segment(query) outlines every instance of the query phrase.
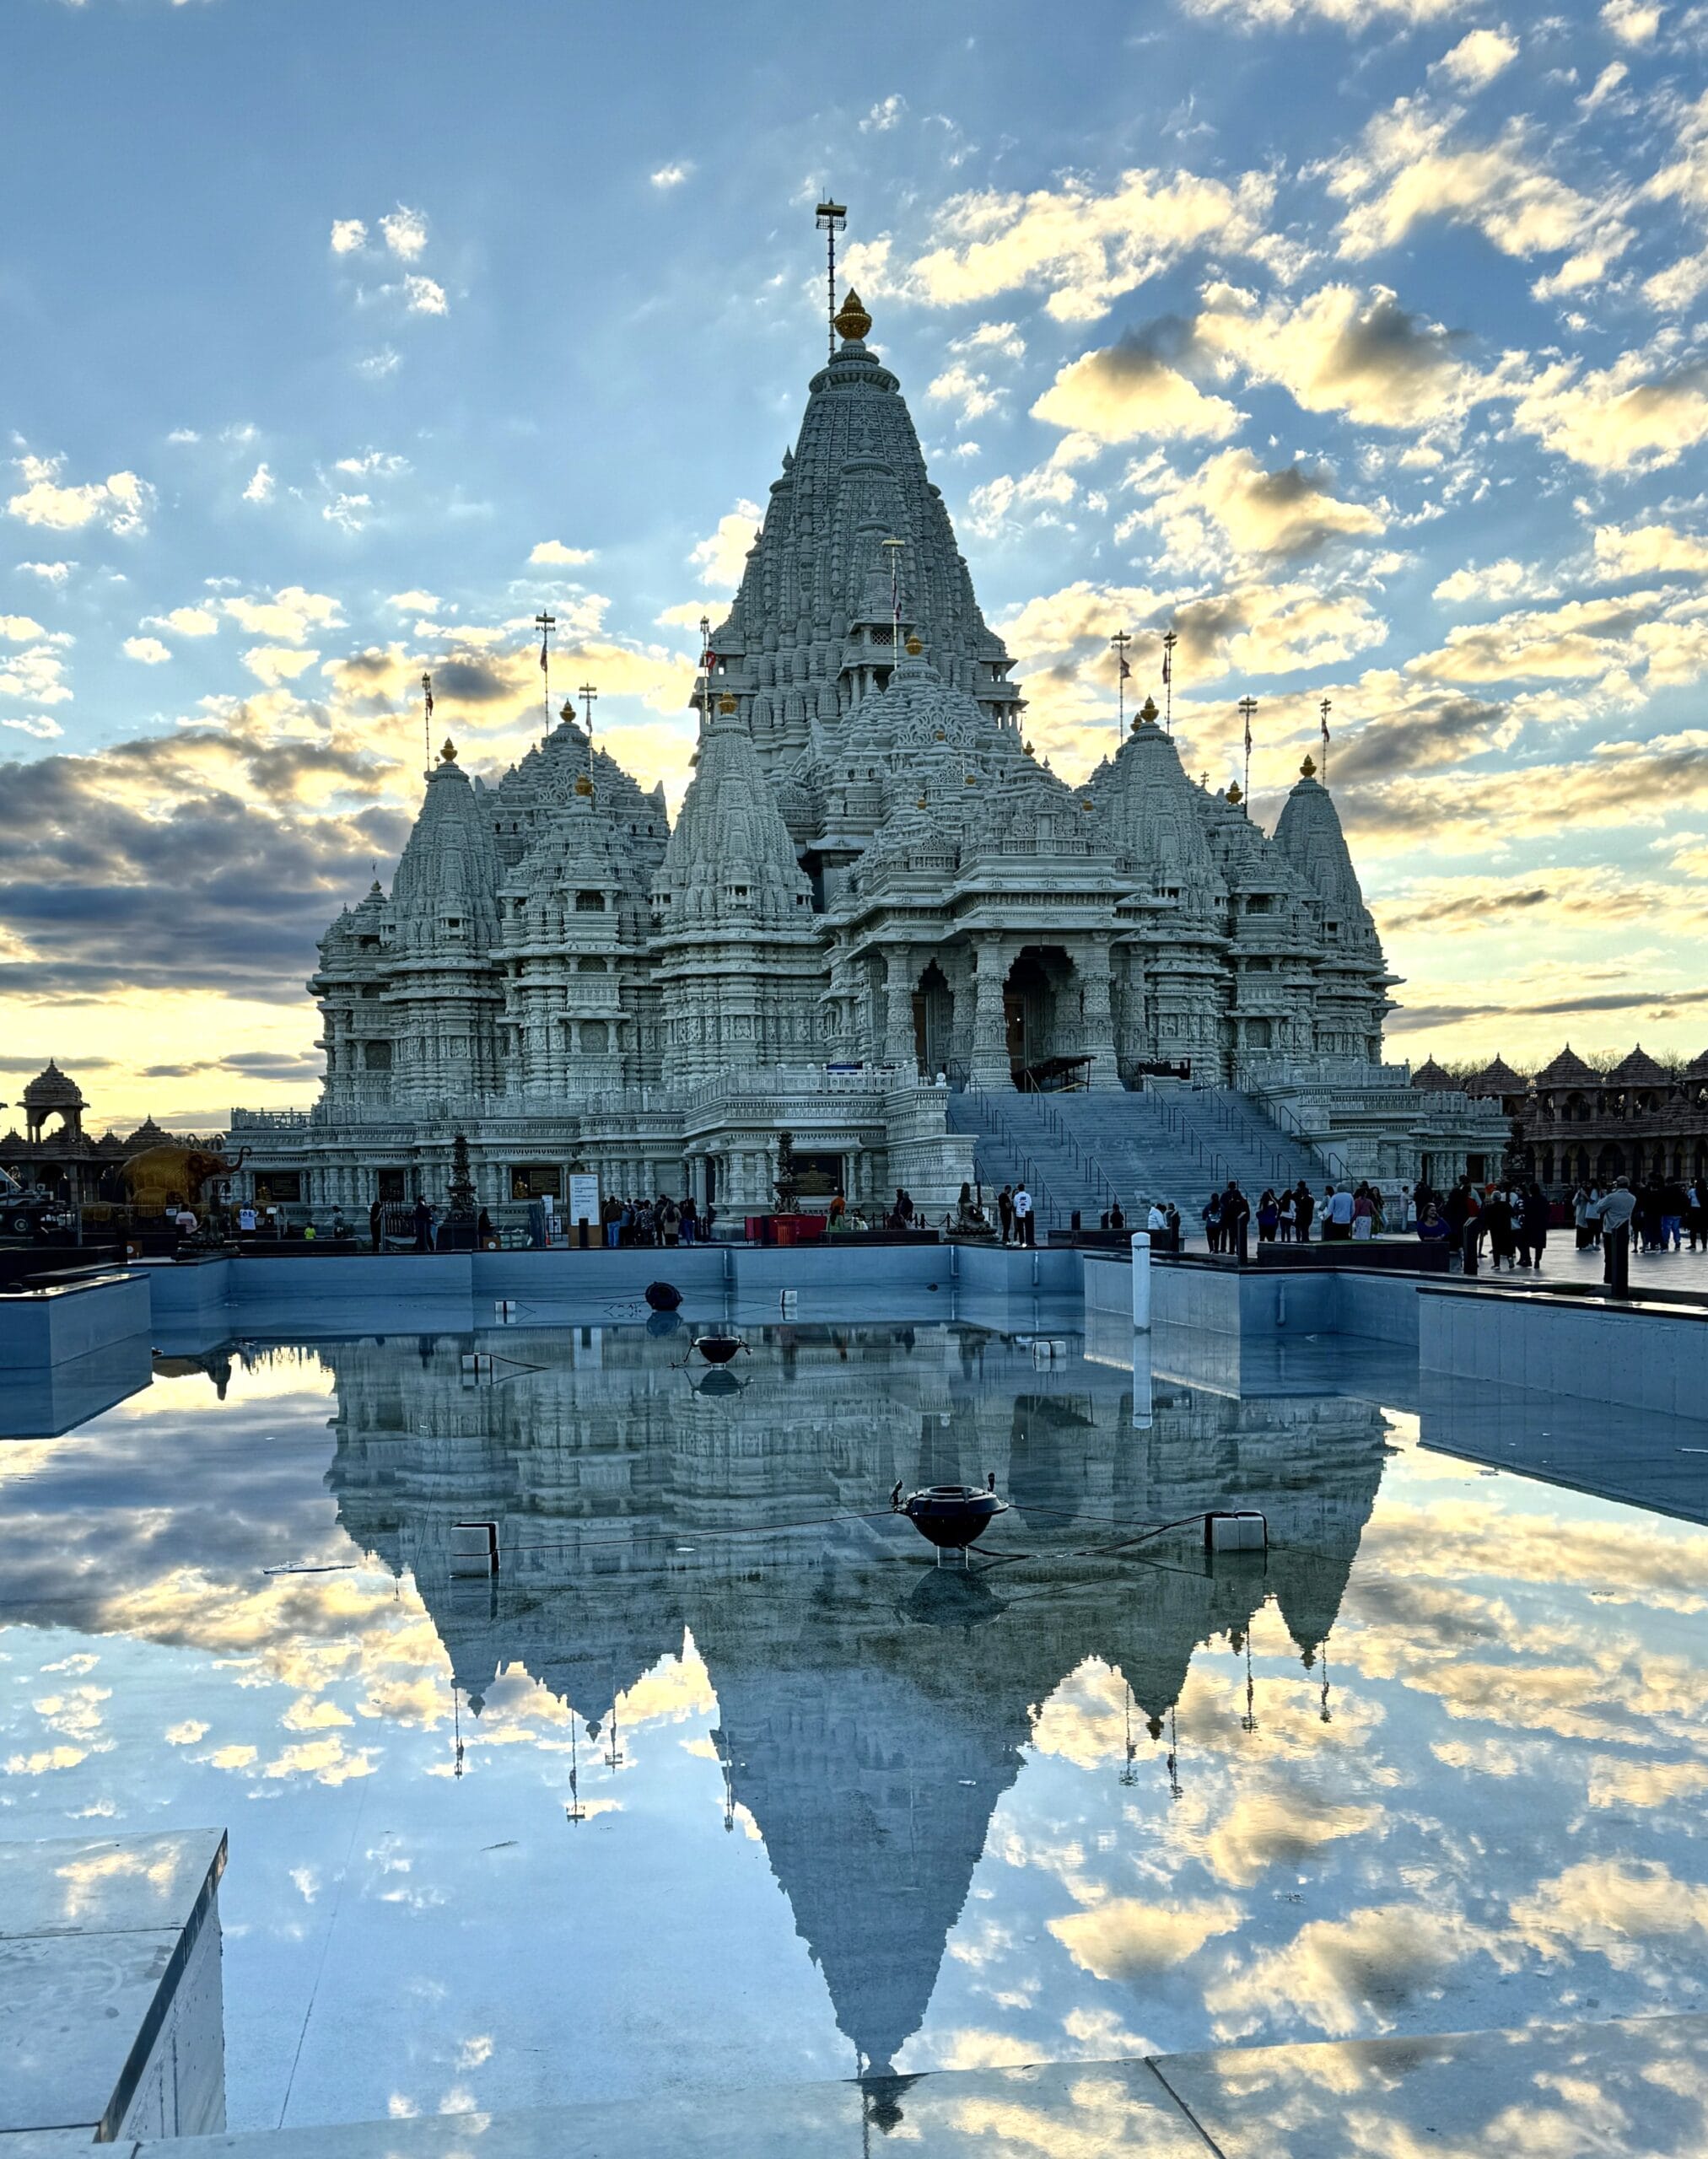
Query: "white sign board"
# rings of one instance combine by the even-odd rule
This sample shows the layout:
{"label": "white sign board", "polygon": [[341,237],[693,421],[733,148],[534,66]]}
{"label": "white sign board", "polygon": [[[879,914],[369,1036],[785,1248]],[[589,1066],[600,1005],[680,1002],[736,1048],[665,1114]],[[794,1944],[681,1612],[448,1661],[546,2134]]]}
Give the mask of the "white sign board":
{"label": "white sign board", "polygon": [[572,1225],[584,1223],[597,1225],[600,1215],[599,1180],[595,1174],[572,1173],[568,1180],[568,1219]]}

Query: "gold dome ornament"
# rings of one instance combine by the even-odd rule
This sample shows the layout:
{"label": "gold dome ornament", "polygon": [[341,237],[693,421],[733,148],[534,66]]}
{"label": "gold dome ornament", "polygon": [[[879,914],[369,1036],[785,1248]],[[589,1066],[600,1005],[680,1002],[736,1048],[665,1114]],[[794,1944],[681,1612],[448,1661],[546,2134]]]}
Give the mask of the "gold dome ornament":
{"label": "gold dome ornament", "polygon": [[1308,754],[1305,757],[1300,768],[1301,777],[1308,779],[1315,777],[1317,768],[1314,759]]}
{"label": "gold dome ornament", "polygon": [[1226,793],[1226,800],[1231,805],[1237,806],[1243,801],[1243,795],[1239,784],[1237,781],[1231,783]]}
{"label": "gold dome ornament", "polygon": [[916,633],[910,633],[905,641],[904,647],[908,657],[919,657],[924,650],[923,643]]}
{"label": "gold dome ornament", "polygon": [[448,736],[441,746],[440,756],[441,761],[448,765],[456,763],[458,754],[455,742]]}
{"label": "gold dome ornament", "polygon": [[591,798],[595,792],[593,782],[585,772],[576,777],[573,790],[576,796],[582,798]]}
{"label": "gold dome ornament", "polygon": [[738,702],[734,694],[726,691],[720,695],[718,703],[718,710],[720,715],[732,715],[738,710]]}
{"label": "gold dome ornament", "polygon": [[1132,724],[1134,730],[1142,724],[1154,724],[1159,716],[1159,710],[1153,698],[1148,695]]}
{"label": "gold dome ornament", "polygon": [[850,288],[833,320],[834,327],[840,337],[848,342],[863,342],[872,326],[872,319],[861,301],[856,291]]}

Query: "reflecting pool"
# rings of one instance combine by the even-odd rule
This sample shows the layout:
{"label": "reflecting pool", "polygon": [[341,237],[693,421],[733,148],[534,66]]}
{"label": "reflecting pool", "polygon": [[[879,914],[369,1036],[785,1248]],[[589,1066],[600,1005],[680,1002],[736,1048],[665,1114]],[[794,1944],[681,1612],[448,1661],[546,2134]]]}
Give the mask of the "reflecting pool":
{"label": "reflecting pool", "polygon": [[[225,1824],[227,2113],[235,2128],[1184,2049],[1226,2043],[1448,2031],[1701,2007],[1708,1962],[1706,1530],[1695,1522],[1486,1465],[1506,1427],[1485,1387],[1420,1401],[1394,1357],[1322,1343],[1231,1380],[1163,1343],[1135,1376],[1130,1340],[879,1323],[747,1327],[751,1351],[722,1375],[686,1363],[682,1328],[536,1327],[240,1346],[161,1361],[148,1387],[62,1438],[0,1442],[0,1837]],[[964,1574],[887,1510],[893,1485],[985,1480],[1013,1502]],[[1271,1549],[1208,1559],[1194,1515],[1222,1505],[1262,1508]],[[452,1572],[451,1524],[498,1523],[497,1580]],[[1546,1447],[1554,1427],[1520,1402],[1511,1428]],[[1684,1465],[1703,1434],[1682,1427],[1657,1442]]]}

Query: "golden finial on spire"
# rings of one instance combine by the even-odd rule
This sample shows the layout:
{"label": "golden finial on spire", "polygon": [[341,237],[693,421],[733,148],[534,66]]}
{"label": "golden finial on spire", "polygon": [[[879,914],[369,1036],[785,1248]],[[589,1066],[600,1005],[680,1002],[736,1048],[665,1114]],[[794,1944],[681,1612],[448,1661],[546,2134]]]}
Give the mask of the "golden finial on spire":
{"label": "golden finial on spire", "polygon": [[1231,782],[1226,792],[1226,800],[1231,805],[1238,806],[1243,800],[1243,795],[1238,781]]}
{"label": "golden finial on spire", "polygon": [[835,330],[845,341],[862,342],[872,326],[872,319],[855,290],[850,287],[833,319]]}
{"label": "golden finial on spire", "polygon": [[448,735],[441,747],[440,756],[443,762],[454,765],[457,759],[458,753],[454,742]]}
{"label": "golden finial on spire", "polygon": [[582,798],[591,798],[595,791],[593,783],[586,773],[579,773],[574,783],[573,791],[576,796]]}
{"label": "golden finial on spire", "polygon": [[908,657],[919,657],[924,651],[923,643],[916,633],[910,633],[905,641],[905,650]]}
{"label": "golden finial on spire", "polygon": [[1308,779],[1314,778],[1317,769],[1314,759],[1307,754],[1301,763],[1301,777]]}
{"label": "golden finial on spire", "polygon": [[726,691],[720,695],[718,703],[718,710],[720,715],[731,715],[738,710],[737,700],[734,694]]}
{"label": "golden finial on spire", "polygon": [[1135,718],[1134,724],[1135,730],[1140,723],[1154,724],[1160,714],[1153,697],[1148,695]]}

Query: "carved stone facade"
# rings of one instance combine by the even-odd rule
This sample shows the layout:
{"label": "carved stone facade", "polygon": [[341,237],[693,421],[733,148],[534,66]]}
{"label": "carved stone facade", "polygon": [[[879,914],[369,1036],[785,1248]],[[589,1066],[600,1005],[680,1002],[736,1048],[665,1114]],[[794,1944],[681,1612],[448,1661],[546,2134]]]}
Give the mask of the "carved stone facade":
{"label": "carved stone facade", "polygon": [[868,1197],[905,1182],[927,1205],[946,1204],[972,1170],[972,1143],[946,1130],[936,1078],[994,1089],[1069,1081],[1113,1090],[1159,1074],[1241,1085],[1251,1060],[1280,1059],[1290,1075],[1393,1085],[1378,1061],[1392,981],[1329,796],[1307,762],[1270,836],[1242,803],[1192,783],[1150,704],[1084,788],[1069,788],[1030,753],[1006,649],[985,622],[895,377],[863,342],[864,310],[843,315],[855,331],[818,374],[727,619],[709,638],[696,768],[678,821],[592,744],[572,715],[494,786],[467,778],[447,742],[387,896],[379,885],[328,929],[315,978],[327,1073],[317,1109],[297,1119],[234,1113],[263,1178],[294,1175],[304,1201],[365,1208],[373,1197],[438,1196],[453,1132],[466,1132],[486,1204],[582,1162],[618,1190],[689,1188],[729,1208],[768,1204],[779,1130],[840,1166],[845,1189]]}

